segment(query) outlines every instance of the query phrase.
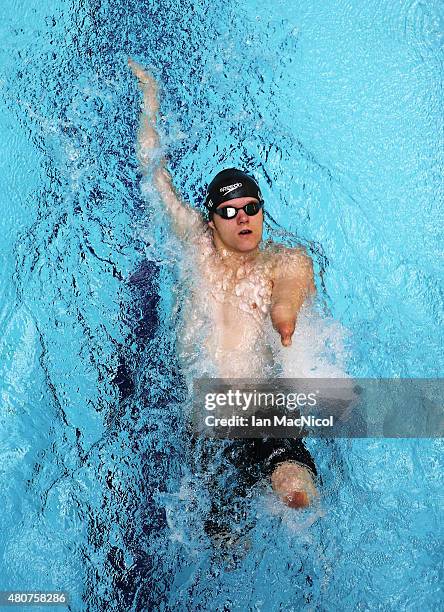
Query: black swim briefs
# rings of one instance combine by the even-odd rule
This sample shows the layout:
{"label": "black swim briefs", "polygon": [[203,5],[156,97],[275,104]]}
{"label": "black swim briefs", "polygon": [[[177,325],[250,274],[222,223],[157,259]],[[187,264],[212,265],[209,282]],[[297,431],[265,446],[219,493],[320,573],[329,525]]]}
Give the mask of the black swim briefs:
{"label": "black swim briefs", "polygon": [[278,464],[289,461],[297,462],[309,468],[315,477],[318,473],[312,457],[301,438],[250,438],[233,440],[224,450],[224,456],[236,466],[242,478],[247,486],[251,486],[261,478],[271,475]]}

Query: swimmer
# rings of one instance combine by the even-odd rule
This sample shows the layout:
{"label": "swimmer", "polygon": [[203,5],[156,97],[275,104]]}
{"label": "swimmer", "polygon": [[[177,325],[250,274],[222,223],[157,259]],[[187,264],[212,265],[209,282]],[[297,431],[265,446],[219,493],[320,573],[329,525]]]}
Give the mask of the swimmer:
{"label": "swimmer", "polygon": [[[157,82],[142,66],[129,58],[128,64],[138,81],[143,97],[138,139],[138,159],[143,175],[152,172],[153,183],[166,209],[175,233],[190,250],[200,286],[190,296],[186,318],[189,322],[198,308],[206,314],[211,332],[203,341],[203,347],[215,366],[218,377],[249,378],[273,371],[273,356],[264,330],[268,316],[284,347],[290,347],[298,314],[305,301],[315,293],[312,260],[302,248],[292,249],[272,243],[262,247],[264,201],[256,180],[242,170],[229,168],[218,173],[209,184],[205,201],[208,218],[184,202],[174,188],[164,158],[155,161],[155,152],[160,146],[155,119],[159,108]],[[300,439],[267,440],[236,440],[237,445],[244,442],[242,459],[246,462],[262,462],[266,467],[265,473],[270,477],[273,490],[288,508],[306,508],[318,495],[314,482],[316,471],[312,458]],[[192,323],[183,335],[184,343],[193,341]]]}

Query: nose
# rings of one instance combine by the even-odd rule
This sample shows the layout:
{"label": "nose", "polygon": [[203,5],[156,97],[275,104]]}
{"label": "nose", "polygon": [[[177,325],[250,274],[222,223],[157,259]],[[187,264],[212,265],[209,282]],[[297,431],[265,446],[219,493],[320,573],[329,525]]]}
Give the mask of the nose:
{"label": "nose", "polygon": [[242,224],[246,222],[248,222],[248,216],[244,210],[240,209],[238,213],[237,214],[237,224]]}

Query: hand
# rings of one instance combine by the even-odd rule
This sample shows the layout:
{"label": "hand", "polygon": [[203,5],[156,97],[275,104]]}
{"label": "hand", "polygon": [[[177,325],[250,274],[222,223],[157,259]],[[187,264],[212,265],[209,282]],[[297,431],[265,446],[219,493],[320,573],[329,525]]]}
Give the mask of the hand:
{"label": "hand", "polygon": [[127,61],[128,65],[132,71],[141,84],[149,85],[153,88],[157,90],[157,85],[155,80],[143,66],[136,62],[131,58],[129,57]]}
{"label": "hand", "polygon": [[149,72],[131,58],[128,58],[128,65],[138,80],[139,86],[144,93],[144,102],[153,119],[159,107],[158,96],[158,88],[157,83]]}
{"label": "hand", "polygon": [[281,341],[282,345],[287,347],[292,344],[292,338],[295,328],[295,322],[287,321],[285,322],[281,322],[274,325],[276,330],[277,330],[281,337]]}

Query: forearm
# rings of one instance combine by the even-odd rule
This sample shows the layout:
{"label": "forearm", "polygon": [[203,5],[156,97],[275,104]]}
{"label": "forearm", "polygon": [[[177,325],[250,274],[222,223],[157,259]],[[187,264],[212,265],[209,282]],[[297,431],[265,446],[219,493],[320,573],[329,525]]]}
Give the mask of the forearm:
{"label": "forearm", "polygon": [[129,57],[128,64],[138,80],[139,86],[143,96],[139,125],[137,143],[137,156],[143,175],[152,172],[153,184],[164,204],[166,209],[172,220],[174,231],[184,237],[190,229],[203,226],[201,217],[196,211],[185,205],[180,196],[174,188],[171,177],[166,167],[166,162],[161,150],[159,135],[156,128],[156,116],[159,108],[158,91],[157,83],[150,73]]}
{"label": "forearm", "polygon": [[[146,86],[142,86],[143,99],[139,121],[139,125],[137,143],[137,157],[142,173],[145,174],[152,169],[156,154],[160,147],[160,141],[158,133],[155,126],[157,107],[157,101],[151,87]],[[164,165],[164,159],[159,157],[158,163],[162,168]]]}
{"label": "forearm", "polygon": [[153,107],[153,99],[150,91],[144,93],[144,99],[140,119],[137,144],[137,157],[143,174],[147,174],[152,171],[152,178],[153,184],[174,224],[183,225],[184,210],[184,206],[179,195],[174,188],[171,177],[166,167],[166,162],[165,157],[160,155],[160,139],[155,126],[155,114],[152,109]]}

